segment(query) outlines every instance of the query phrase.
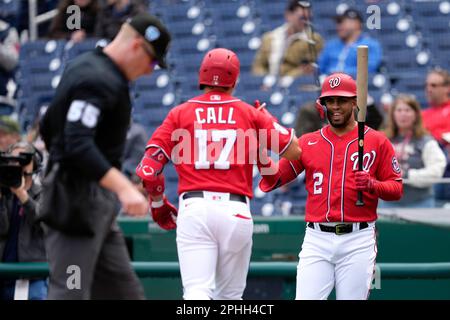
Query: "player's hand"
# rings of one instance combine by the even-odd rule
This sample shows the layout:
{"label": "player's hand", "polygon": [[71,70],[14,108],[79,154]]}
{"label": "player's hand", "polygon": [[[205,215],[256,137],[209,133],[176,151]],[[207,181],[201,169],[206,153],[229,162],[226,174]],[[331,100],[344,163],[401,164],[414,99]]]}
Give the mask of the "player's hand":
{"label": "player's hand", "polygon": [[13,192],[23,205],[29,198],[28,193],[25,187],[25,179],[26,178],[22,177],[22,182],[20,186],[16,188],[10,187],[11,192]]}
{"label": "player's hand", "polygon": [[375,185],[376,181],[375,179],[371,177],[369,173],[365,171],[355,171],[355,178],[356,190],[359,191],[364,191],[373,192],[374,190]]}
{"label": "player's hand", "polygon": [[167,230],[171,230],[176,228],[176,216],[179,214],[175,206],[169,202],[164,195],[162,201],[161,199],[162,204],[153,201],[151,205],[151,211],[153,220],[163,229]]}
{"label": "player's hand", "polygon": [[261,176],[269,175],[273,175],[278,171],[278,167],[276,163],[270,158],[267,152],[267,148],[259,151],[260,153],[257,162],[257,166]]}
{"label": "player's hand", "polygon": [[262,104],[261,105],[259,100],[255,100],[254,103],[254,107],[258,110],[265,114],[267,116],[271,118],[274,122],[279,123],[278,119],[269,112],[265,106],[267,105],[264,103]]}
{"label": "player's hand", "polygon": [[132,216],[141,217],[145,216],[149,211],[149,206],[146,198],[133,186],[132,187],[123,189],[122,191],[118,193],[118,197],[123,209],[123,211]]}
{"label": "player's hand", "polygon": [[163,195],[165,187],[165,181],[163,173],[160,173],[160,174],[156,176],[154,181],[151,182],[147,180],[143,180],[142,182],[145,190],[146,190],[148,194],[154,197],[159,197]]}

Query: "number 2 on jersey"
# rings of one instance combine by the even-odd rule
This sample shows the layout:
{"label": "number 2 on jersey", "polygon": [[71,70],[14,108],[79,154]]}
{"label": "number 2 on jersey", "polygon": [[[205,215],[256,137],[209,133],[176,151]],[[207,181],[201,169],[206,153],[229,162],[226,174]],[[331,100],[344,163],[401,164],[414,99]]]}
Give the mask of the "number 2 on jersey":
{"label": "number 2 on jersey", "polygon": [[322,188],[321,186],[323,182],[323,174],[320,172],[316,172],[313,174],[314,186],[314,194],[322,194]]}
{"label": "number 2 on jersey", "polygon": [[[225,144],[217,160],[213,162],[214,169],[226,170],[230,168],[230,161],[228,161],[229,156],[233,146],[236,140],[236,130],[229,129],[231,130],[211,130],[211,138],[212,142],[219,142],[223,139],[225,140]],[[198,159],[195,163],[195,169],[210,169],[211,165],[207,158],[207,143],[208,131],[206,130],[197,129],[195,132],[195,137],[198,143]]]}

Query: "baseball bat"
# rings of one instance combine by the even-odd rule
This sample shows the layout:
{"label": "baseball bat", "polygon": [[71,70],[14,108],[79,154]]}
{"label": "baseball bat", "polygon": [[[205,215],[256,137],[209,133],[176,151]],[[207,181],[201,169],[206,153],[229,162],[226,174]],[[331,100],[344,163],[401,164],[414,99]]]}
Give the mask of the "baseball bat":
{"label": "baseball bat", "polygon": [[[357,87],[357,102],[358,112],[357,116],[358,128],[358,172],[363,170],[364,142],[364,131],[367,109],[368,81],[368,46],[361,45],[357,47],[357,77],[356,81]],[[364,206],[363,196],[362,191],[358,191],[356,206]]]}

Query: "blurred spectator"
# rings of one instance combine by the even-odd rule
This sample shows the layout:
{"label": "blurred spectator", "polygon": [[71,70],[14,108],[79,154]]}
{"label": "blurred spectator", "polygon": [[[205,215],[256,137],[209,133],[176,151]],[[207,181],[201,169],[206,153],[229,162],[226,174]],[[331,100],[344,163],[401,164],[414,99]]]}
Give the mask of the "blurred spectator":
{"label": "blurred spectator", "polygon": [[19,51],[19,38],[16,29],[6,22],[0,19],[0,98],[8,96],[7,85],[10,79],[13,79],[14,75],[14,71],[18,65]]}
{"label": "blurred spectator", "polygon": [[315,106],[315,102],[308,102],[300,106],[298,113],[295,126],[296,136],[299,137],[306,133],[313,132],[320,129],[325,124],[325,120],[321,119],[320,115]]}
{"label": "blurred spectator", "polygon": [[[450,155],[450,112],[450,76],[448,71],[441,69],[434,69],[428,73],[426,80],[426,88],[425,88],[427,99],[429,104],[429,108],[423,111],[422,116],[423,116],[425,128],[431,133],[444,149],[448,159]],[[435,186],[437,206],[446,205],[446,203],[450,202],[450,184],[440,184]],[[446,178],[450,177],[450,163],[448,161],[444,176]]]}
{"label": "blurred spectator", "polygon": [[98,37],[107,39],[112,40],[117,34],[121,26],[128,18],[132,17],[141,12],[145,12],[147,8],[145,1],[141,0],[105,0],[100,11],[98,22],[96,26],[96,30],[95,35]]}
{"label": "blurred spectator", "polygon": [[0,116],[0,151],[6,151],[9,146],[19,141],[21,137],[20,134],[20,127],[18,122],[8,116]]}
{"label": "blurred spectator", "polygon": [[382,125],[384,121],[384,117],[383,114],[374,102],[367,104],[366,125],[371,128],[377,130],[379,130]]}
{"label": "blurred spectator", "polygon": [[396,99],[389,113],[388,124],[386,130],[386,134],[393,144],[402,172],[403,178],[408,179],[409,183],[404,185],[404,193],[402,199],[396,202],[389,202],[379,203],[383,207],[435,207],[433,184],[426,181],[429,179],[442,178],[446,164],[446,159],[436,140],[432,136],[427,133],[422,124],[421,110],[418,102],[414,97],[406,95],[399,95]]}
{"label": "blurred spectator", "polygon": [[429,107],[422,112],[425,127],[442,146],[447,146],[450,152],[450,74],[445,70],[439,69],[435,69],[428,73],[426,80],[426,87],[425,89]]}
{"label": "blurred spectator", "polygon": [[[76,43],[82,41],[87,38],[95,36],[96,25],[100,10],[99,5],[97,0],[61,0],[58,6],[58,13],[53,20],[51,24],[48,36],[54,39],[64,39],[71,40]],[[67,26],[67,22],[73,13],[67,13],[67,8],[72,5],[76,5],[80,7],[81,15],[81,28],[78,30],[70,30]]]}
{"label": "blurred spectator", "polygon": [[146,145],[148,138],[145,128],[141,125],[132,121],[130,128],[128,129],[126,141],[124,151],[122,168],[122,172],[135,184],[141,185],[141,180],[137,176],[135,172],[136,168],[140,162],[142,157],[142,150],[146,150]]}
{"label": "blurred spectator", "polygon": [[362,45],[368,45],[370,53],[368,63],[369,73],[376,72],[380,65],[382,57],[382,49],[380,43],[376,40],[363,33],[363,19],[360,13],[353,9],[347,9],[343,14],[336,17],[337,31],[337,38],[332,39],[326,43],[325,47],[318,59],[320,73],[327,75],[336,72],[344,72],[356,79],[357,59],[357,46]]}
{"label": "blurred spectator", "polygon": [[[33,177],[41,169],[41,156],[31,144],[24,142],[20,142],[10,146],[8,153],[14,156],[18,156],[22,152],[34,154],[29,163],[22,168],[22,183],[18,188],[2,186],[0,196],[0,253],[1,261],[10,263],[19,262],[42,262],[46,261],[46,256],[43,238],[43,231],[40,225],[35,222],[36,209],[41,187],[34,182]],[[47,279],[29,279],[28,290],[28,299],[33,300],[41,300],[46,299],[48,286]],[[16,280],[8,280],[0,281],[0,300],[14,300]]]}
{"label": "blurred spectator", "polygon": [[255,57],[252,68],[252,73],[255,75],[291,76],[296,77],[305,74],[310,74],[314,72],[314,68],[312,63],[316,62],[319,53],[323,46],[323,40],[319,34],[311,31],[309,22],[311,19],[311,4],[307,1],[296,1],[290,0],[285,12],[285,17],[286,23],[275,29],[264,34],[262,38],[261,46]]}

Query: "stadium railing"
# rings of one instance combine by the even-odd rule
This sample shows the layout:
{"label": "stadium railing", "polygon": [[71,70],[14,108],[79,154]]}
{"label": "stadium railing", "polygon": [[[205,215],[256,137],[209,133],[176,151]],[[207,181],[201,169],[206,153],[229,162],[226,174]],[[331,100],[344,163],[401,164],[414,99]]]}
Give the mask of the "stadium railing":
{"label": "stadium railing", "polygon": [[[379,263],[376,265],[382,279],[450,279],[450,262],[441,262],[437,263]],[[249,270],[249,277],[273,277],[296,278],[296,273],[297,262],[251,262]],[[6,277],[9,278],[44,277],[49,275],[48,263],[30,262],[32,263],[0,263],[0,278]],[[139,277],[180,277],[179,265],[177,262],[132,262],[133,267]]]}

